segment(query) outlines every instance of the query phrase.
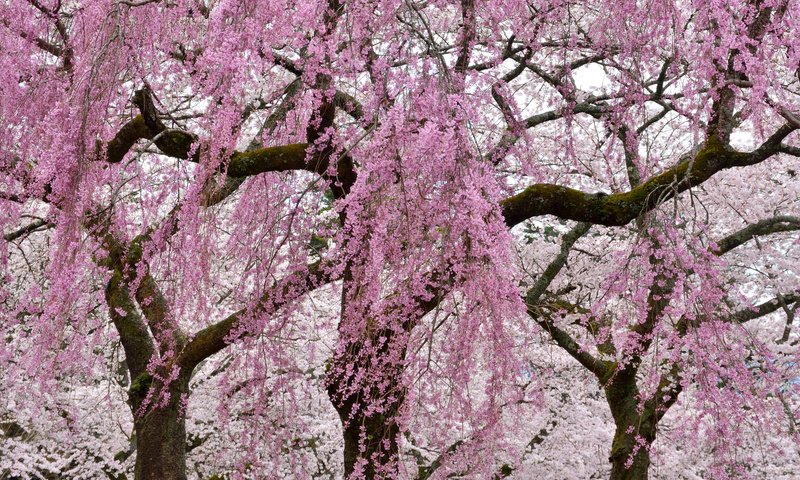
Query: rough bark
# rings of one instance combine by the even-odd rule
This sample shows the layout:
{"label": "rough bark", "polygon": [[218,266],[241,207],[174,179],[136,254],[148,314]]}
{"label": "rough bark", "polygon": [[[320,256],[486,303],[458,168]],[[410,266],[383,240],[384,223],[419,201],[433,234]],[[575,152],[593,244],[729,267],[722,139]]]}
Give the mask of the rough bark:
{"label": "rough bark", "polygon": [[[373,479],[388,479],[397,478],[400,429],[397,416],[406,397],[398,379],[402,377],[402,367],[385,365],[379,368],[382,381],[374,382],[355,388],[347,384],[348,376],[330,374],[327,389],[330,401],[336,409],[343,426],[344,454],[344,478]],[[349,366],[370,369],[370,365],[359,365],[359,360],[354,361],[352,354],[360,349],[355,347],[345,354],[334,358],[330,372],[345,372]],[[370,404],[370,413],[365,412],[363,397],[381,398],[380,408],[374,410]],[[357,370],[352,376],[358,376]]]}
{"label": "rough bark", "polygon": [[143,374],[132,383],[129,395],[129,402],[134,414],[134,425],[136,438],[135,480],[186,480],[186,436],[185,415],[181,408],[183,401],[188,395],[188,375],[183,375],[168,387],[170,397],[166,406],[149,409],[146,413],[139,411],[148,389],[152,387],[149,375]]}
{"label": "rough bark", "polygon": [[[626,433],[627,426],[620,425],[616,427],[612,455],[609,459],[612,464],[612,468],[610,476],[610,480],[647,480],[650,463],[650,457],[648,449],[652,443],[652,439],[648,442],[643,432],[639,433],[645,444],[637,446],[637,439],[634,434],[630,434]],[[639,423],[638,415],[630,418],[628,425],[635,425]],[[634,448],[636,448],[636,452],[632,453]]]}
{"label": "rough bark", "polygon": [[390,406],[387,414],[363,415],[358,415],[348,421],[349,413],[348,405],[337,409],[343,424],[344,454],[345,478],[349,478],[358,470],[363,473],[363,479],[390,478],[397,478],[397,459],[399,448],[399,426],[394,418],[397,410],[402,402],[399,399]]}
{"label": "rough bark", "polygon": [[511,227],[531,218],[549,214],[560,218],[609,226],[623,226],[677,195],[708,180],[719,172],[731,168],[755,165],[771,157],[779,151],[781,142],[797,128],[788,124],[779,128],[757,149],[750,152],[735,151],[714,137],[706,141],[694,155],[690,155],[678,164],[655,176],[626,192],[607,195],[586,193],[569,187],[551,184],[536,184],[500,202],[505,223]]}
{"label": "rough bark", "polygon": [[610,480],[646,480],[648,476],[648,470],[651,462],[649,450],[656,436],[657,417],[652,406],[646,405],[639,411],[639,395],[634,371],[626,369],[618,373],[605,388],[606,397],[615,423],[615,434],[609,458],[612,468],[610,476]]}
{"label": "rough bark", "polygon": [[[117,269],[108,282],[105,293],[110,315],[119,334],[126,356],[126,364],[132,381],[128,393],[128,403],[133,414],[136,452],[134,480],[186,480],[186,430],[184,413],[182,407],[189,394],[188,384],[192,369],[182,369],[178,379],[171,382],[166,391],[168,398],[165,405],[158,405],[158,393],[163,386],[155,381],[147,370],[147,365],[156,351],[157,343],[151,335],[145,322],[133,303],[134,294],[130,291],[124,276]],[[156,312],[147,310],[146,320],[152,322]],[[165,372],[159,372],[167,379]],[[157,307],[154,302],[150,309]],[[151,322],[150,328],[155,328]]]}

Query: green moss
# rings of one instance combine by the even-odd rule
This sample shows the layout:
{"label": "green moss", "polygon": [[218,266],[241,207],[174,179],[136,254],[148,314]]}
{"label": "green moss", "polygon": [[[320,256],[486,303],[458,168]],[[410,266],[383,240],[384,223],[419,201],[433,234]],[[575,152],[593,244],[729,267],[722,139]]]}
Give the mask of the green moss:
{"label": "green moss", "polygon": [[142,240],[142,236],[137,236],[130,244],[128,250],[126,259],[126,263],[131,266],[135,266],[139,262],[143,256]]}
{"label": "green moss", "polygon": [[711,136],[703,145],[702,149],[697,154],[695,158],[695,162],[705,162],[712,156],[719,156],[725,154],[726,148],[724,144],[715,136]]}
{"label": "green moss", "polygon": [[149,373],[145,372],[137,376],[132,382],[128,392],[129,396],[129,400],[133,405],[137,405],[144,399],[153,383],[153,378]]}
{"label": "green moss", "polygon": [[612,378],[618,367],[618,362],[608,362],[606,368],[605,372],[603,374],[599,379],[601,384],[604,385],[608,384],[609,380]]}
{"label": "green moss", "polygon": [[627,455],[627,452],[630,448],[631,440],[626,433],[624,429],[617,428],[613,439],[612,446],[610,454],[610,459],[618,458],[623,455]]}
{"label": "green moss", "polygon": [[685,161],[652,178],[627,192],[608,195],[600,193],[585,193],[572,188],[550,184],[542,184],[532,185],[520,193],[503,200],[501,205],[506,223],[510,228],[529,218],[550,213],[561,218],[588,222],[610,226],[622,226],[666,200],[691,187],[701,184],[717,172],[730,167],[753,164],[752,154],[733,151],[715,137],[711,137],[691,160]]}
{"label": "green moss", "polygon": [[[170,156],[183,159],[188,159],[195,139],[192,135],[181,131],[165,131],[160,133],[158,139],[155,143],[161,151]],[[193,161],[199,161],[199,153],[195,152],[191,159]]]}
{"label": "green moss", "polygon": [[228,175],[235,177],[244,177],[266,172],[307,169],[306,156],[307,144],[291,144],[283,146],[268,147],[250,151],[234,153],[228,166]]}

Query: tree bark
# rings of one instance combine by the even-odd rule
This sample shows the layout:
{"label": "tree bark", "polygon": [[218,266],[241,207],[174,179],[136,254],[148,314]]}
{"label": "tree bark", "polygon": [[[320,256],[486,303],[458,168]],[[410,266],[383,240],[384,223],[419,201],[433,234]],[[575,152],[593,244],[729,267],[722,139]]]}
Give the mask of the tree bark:
{"label": "tree bark", "polygon": [[[397,477],[397,461],[399,446],[399,437],[400,429],[394,417],[395,411],[388,414],[365,415],[358,413],[349,419],[349,408],[337,408],[343,427],[345,479],[354,478],[363,478],[368,480],[385,478],[389,479]],[[390,407],[399,407],[401,402],[397,401]]]}
{"label": "tree bark", "polygon": [[[327,391],[330,400],[339,415],[343,428],[344,452],[344,479],[397,479],[400,427],[397,419],[406,396],[401,381],[403,370],[401,365],[380,362],[380,356],[387,354],[385,349],[366,364],[359,354],[360,346],[356,345],[346,350],[345,354],[336,356],[329,371]],[[367,370],[370,380],[355,388],[347,383],[350,378],[358,377],[359,370]],[[404,347],[400,357],[405,358]],[[387,344],[393,341],[391,336]],[[353,372],[349,376],[344,372]]]}
{"label": "tree bark", "polygon": [[636,383],[635,369],[627,369],[620,372],[605,389],[606,397],[614,419],[616,428],[609,460],[612,465],[610,480],[647,480],[649,467],[651,462],[649,450],[656,436],[657,416],[652,406],[646,403],[640,412],[639,405],[639,393]]}
{"label": "tree bark", "polygon": [[642,416],[634,414],[621,424],[617,424],[611,453],[609,460],[612,465],[610,480],[647,480],[650,463],[649,449],[655,437],[655,430],[651,428],[647,419]]}
{"label": "tree bark", "polygon": [[134,414],[134,426],[136,437],[136,449],[135,480],[186,480],[186,436],[185,415],[182,406],[189,393],[188,383],[189,375],[181,375],[168,389],[170,398],[165,406],[150,407],[145,413],[139,411],[146,394],[151,387],[149,375],[143,374],[132,383],[129,395],[129,402]]}

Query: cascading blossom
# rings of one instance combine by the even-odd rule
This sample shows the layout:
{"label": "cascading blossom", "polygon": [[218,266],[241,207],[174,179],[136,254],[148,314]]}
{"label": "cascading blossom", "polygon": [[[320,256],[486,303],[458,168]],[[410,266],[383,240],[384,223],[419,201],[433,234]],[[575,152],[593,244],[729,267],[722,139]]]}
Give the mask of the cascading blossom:
{"label": "cascading blossom", "polygon": [[[794,318],[800,304],[800,184],[796,130],[800,129],[800,5],[790,0],[382,1],[90,0],[0,0],[0,390],[0,476],[164,479],[211,478],[523,478],[573,476],[642,479],[681,464],[684,444],[703,458],[684,462],[680,475],[721,478],[773,475],[795,467],[798,362]],[[757,454],[754,443],[784,452],[775,458]]]}

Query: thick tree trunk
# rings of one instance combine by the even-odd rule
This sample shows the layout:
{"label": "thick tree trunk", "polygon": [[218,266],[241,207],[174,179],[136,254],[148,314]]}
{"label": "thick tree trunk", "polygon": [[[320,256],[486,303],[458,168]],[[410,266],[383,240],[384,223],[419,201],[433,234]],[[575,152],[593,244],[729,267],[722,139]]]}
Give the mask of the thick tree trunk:
{"label": "thick tree trunk", "polygon": [[384,478],[388,479],[397,477],[397,463],[399,432],[399,427],[396,422],[391,416],[379,415],[366,416],[358,413],[350,420],[346,409],[340,409],[339,413],[343,424],[345,478],[352,478],[356,472],[355,478],[376,479]]}
{"label": "thick tree trunk", "polygon": [[616,429],[609,460],[612,465],[610,480],[647,480],[650,463],[650,455],[649,450],[656,436],[657,417],[652,406],[646,403],[641,412],[639,408],[639,394],[636,382],[635,369],[620,372],[605,389],[606,397],[615,422]]}
{"label": "thick tree trunk", "polygon": [[[329,398],[339,414],[343,426],[345,479],[393,479],[398,477],[398,460],[400,428],[398,422],[398,415],[405,399],[402,383],[402,368],[395,363],[382,364],[379,359],[371,359],[368,363],[377,362],[377,364],[367,365],[359,364],[365,360],[358,357],[359,348],[356,346],[346,351],[350,353],[335,358],[330,370],[327,389]],[[354,388],[346,383],[349,378],[356,377],[359,369],[370,369],[371,383]],[[342,372],[352,372],[351,376],[342,375]],[[404,357],[404,348],[400,357]]]}
{"label": "thick tree trunk", "polygon": [[630,417],[630,421],[616,427],[614,440],[609,460],[612,465],[610,480],[647,480],[650,463],[649,449],[655,436],[652,431],[646,432],[643,424],[638,423],[642,418],[636,415]]}
{"label": "thick tree trunk", "polygon": [[148,376],[145,374],[132,383],[130,394],[130,403],[134,412],[136,440],[135,480],[186,480],[186,438],[185,413],[182,408],[182,400],[188,393],[188,379],[179,377],[169,389],[170,397],[168,404],[159,408],[152,408],[142,415],[138,410],[149,386]]}

